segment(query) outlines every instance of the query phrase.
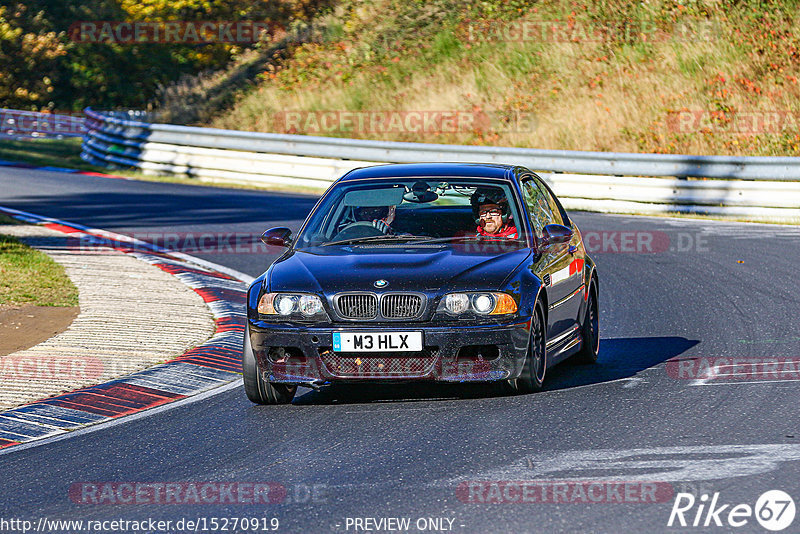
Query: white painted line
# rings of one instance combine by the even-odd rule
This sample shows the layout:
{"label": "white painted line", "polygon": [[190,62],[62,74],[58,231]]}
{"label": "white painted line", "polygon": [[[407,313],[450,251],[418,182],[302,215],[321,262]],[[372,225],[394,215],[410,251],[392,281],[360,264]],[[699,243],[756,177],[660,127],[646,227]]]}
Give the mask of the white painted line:
{"label": "white painted line", "polygon": [[[717,480],[758,475],[781,469],[786,462],[800,462],[800,444],[754,444],[750,445],[709,445],[660,447],[633,449],[594,449],[544,452],[523,456],[494,467],[451,478],[441,479],[430,484],[455,486],[464,481],[477,480],[550,480],[562,482],[591,480],[597,482],[641,481],[678,482]],[[606,473],[599,476],[598,471]]]}
{"label": "white painted line", "polygon": [[176,257],[197,265],[226,274],[243,282],[250,285],[256,278],[231,268],[211,262],[186,254],[178,252],[167,252]]}
{"label": "white painted line", "polygon": [[631,377],[633,378],[622,379],[627,381],[628,382],[621,387],[625,388],[632,388],[637,386],[643,383],[647,383],[641,378],[637,377]]}
{"label": "white painted line", "polygon": [[716,371],[716,367],[710,367],[709,371],[707,376],[703,378],[693,380],[689,385],[692,386],[701,386],[706,384],[710,380],[716,379],[717,375]]}
{"label": "white painted line", "polygon": [[5,449],[0,449],[0,456],[13,453],[43,445],[48,444],[102,430],[147,417],[209,398],[241,386],[243,382],[239,379],[227,384],[186,398],[139,412],[138,413],[85,427],[77,430],[67,432],[47,438],[32,441],[9,447]]}
{"label": "white painted line", "polygon": [[701,386],[705,385],[707,381],[711,379],[712,378],[704,378],[703,379],[699,379],[691,380],[693,381],[687,385],[691,386]]}
{"label": "white painted line", "polygon": [[[748,361],[738,363],[721,365],[710,367],[707,377],[692,380],[689,386],[721,385],[736,384],[753,384],[764,383],[787,382],[799,382],[796,379],[756,380],[752,381],[736,380],[737,376],[736,372],[724,373],[719,373],[718,370],[723,369],[734,369],[738,367],[750,367],[764,362],[752,362]],[[736,382],[721,382],[711,383],[711,381],[720,381],[725,379],[734,380]]]}

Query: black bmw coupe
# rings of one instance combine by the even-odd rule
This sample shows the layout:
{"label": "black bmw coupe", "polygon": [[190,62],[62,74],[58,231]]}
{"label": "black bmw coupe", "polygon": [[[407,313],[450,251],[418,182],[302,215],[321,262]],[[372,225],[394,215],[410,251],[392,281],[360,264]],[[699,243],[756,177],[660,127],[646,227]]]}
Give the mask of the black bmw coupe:
{"label": "black bmw coupe", "polygon": [[586,253],[581,234],[548,186],[536,174],[521,166],[435,163],[383,165],[353,170],[334,183],[311,211],[295,238],[287,228],[273,228],[262,235],[264,243],[288,248],[249,288],[243,352],[244,387],[249,400],[261,404],[291,403],[298,385],[316,386],[334,382],[379,382],[422,380],[456,382],[505,381],[513,392],[532,392],[541,388],[548,368],[570,357],[589,364],[597,361],[599,346],[598,311],[598,277],[593,260]]}

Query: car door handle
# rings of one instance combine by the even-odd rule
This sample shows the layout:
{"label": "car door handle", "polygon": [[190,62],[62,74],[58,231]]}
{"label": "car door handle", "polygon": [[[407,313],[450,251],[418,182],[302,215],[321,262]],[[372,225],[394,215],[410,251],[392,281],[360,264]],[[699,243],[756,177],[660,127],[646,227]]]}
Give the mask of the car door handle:
{"label": "car door handle", "polygon": [[578,247],[574,245],[570,245],[568,249],[569,254],[573,254],[577,252],[578,248]]}

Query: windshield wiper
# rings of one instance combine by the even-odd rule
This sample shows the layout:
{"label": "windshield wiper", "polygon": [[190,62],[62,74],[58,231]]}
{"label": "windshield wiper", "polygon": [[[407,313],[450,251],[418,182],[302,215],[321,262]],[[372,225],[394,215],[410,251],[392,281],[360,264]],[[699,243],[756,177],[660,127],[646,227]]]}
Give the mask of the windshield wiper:
{"label": "windshield wiper", "polygon": [[343,240],[321,244],[320,246],[329,246],[375,242],[384,241],[404,241],[427,240],[431,238],[424,236],[402,235],[380,235],[378,236],[372,236]]}
{"label": "windshield wiper", "polygon": [[431,238],[424,241],[424,243],[441,243],[461,241],[489,241],[494,242],[498,241],[503,242],[524,243],[525,239],[512,239],[499,236],[495,237],[491,236],[482,236],[476,235],[474,236],[458,236],[438,238]]}

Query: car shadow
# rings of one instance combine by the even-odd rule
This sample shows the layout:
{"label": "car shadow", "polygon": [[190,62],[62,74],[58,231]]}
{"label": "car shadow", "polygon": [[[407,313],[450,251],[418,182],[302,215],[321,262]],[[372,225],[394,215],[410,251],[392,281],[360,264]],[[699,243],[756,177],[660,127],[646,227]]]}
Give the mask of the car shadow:
{"label": "car shadow", "polygon": [[634,377],[638,373],[682,354],[700,343],[700,341],[677,336],[660,336],[658,337],[637,337],[601,339],[598,363],[590,365],[575,364],[569,360],[549,370],[544,389],[550,391],[588,385]]}
{"label": "car shadow", "polygon": [[[553,391],[613,381],[633,377],[638,373],[680,355],[701,342],[677,336],[658,336],[602,339],[600,345],[600,357],[597,363],[592,365],[578,365],[568,361],[548,370],[548,374],[543,391]],[[324,386],[318,390],[299,389],[293,405],[355,404],[368,403],[417,402],[498,397],[512,395],[502,383],[462,384],[419,382],[382,384],[335,384]]]}

